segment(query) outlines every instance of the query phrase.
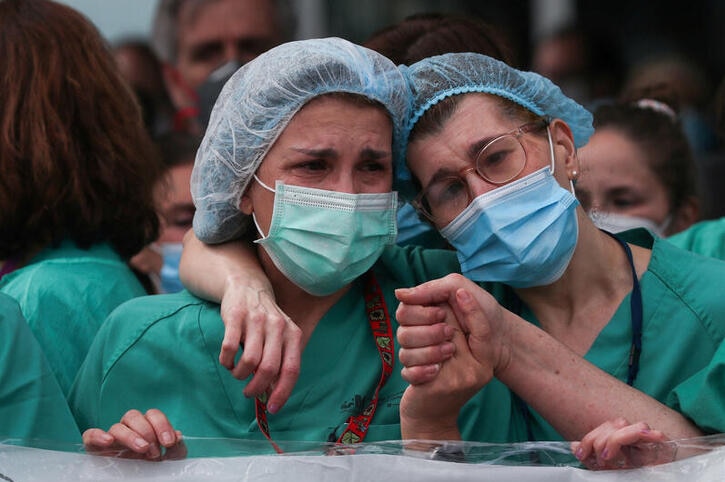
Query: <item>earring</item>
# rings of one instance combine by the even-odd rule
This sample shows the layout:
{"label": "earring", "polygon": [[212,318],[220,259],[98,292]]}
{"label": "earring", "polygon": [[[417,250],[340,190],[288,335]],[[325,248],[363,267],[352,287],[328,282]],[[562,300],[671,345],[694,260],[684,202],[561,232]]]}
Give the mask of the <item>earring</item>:
{"label": "earring", "polygon": [[573,179],[577,179],[579,174],[577,170],[572,170],[571,174],[572,178]]}

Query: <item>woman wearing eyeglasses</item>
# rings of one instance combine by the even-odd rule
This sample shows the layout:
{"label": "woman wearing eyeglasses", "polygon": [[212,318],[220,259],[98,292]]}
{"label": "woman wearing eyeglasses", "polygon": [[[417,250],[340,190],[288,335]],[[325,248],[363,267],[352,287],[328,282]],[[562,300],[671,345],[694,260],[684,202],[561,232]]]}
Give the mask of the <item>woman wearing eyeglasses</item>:
{"label": "woman wearing eyeglasses", "polygon": [[[581,440],[574,453],[590,467],[626,467],[673,459],[672,450],[633,455],[621,446],[725,431],[725,392],[721,385],[725,303],[716,288],[725,276],[725,265],[688,254],[642,231],[618,238],[598,229],[578,205],[571,186],[580,172],[575,149],[585,143],[592,131],[590,114],[542,76],[513,69],[503,63],[479,54],[451,54],[428,58],[404,69],[413,91],[413,115],[407,126],[407,166],[396,166],[399,179],[412,181],[420,192],[413,203],[457,251],[462,273],[397,292],[400,353],[404,376],[411,384],[401,402],[401,430],[405,439],[501,441],[544,440]],[[259,315],[265,309],[252,305],[250,313]]]}
{"label": "woman wearing eyeglasses", "polygon": [[[398,332],[405,377],[413,384],[400,405],[404,438],[470,438],[476,434],[459,433],[451,412],[468,417],[464,403],[470,396],[483,397],[500,382],[508,387],[508,398],[498,393],[499,417],[482,417],[513,428],[518,421],[531,440],[581,439],[585,430],[603,424],[576,446],[576,455],[593,467],[638,464],[620,445],[689,437],[725,430],[725,405],[711,401],[725,399],[725,392],[718,381],[722,369],[725,304],[717,288],[725,272],[725,265],[695,257],[641,231],[615,236],[596,228],[575,200],[572,187],[580,172],[576,151],[591,134],[591,115],[542,76],[516,70],[496,60],[476,54],[452,54],[425,59],[406,70],[414,95],[414,115],[408,126],[407,163],[421,190],[414,203],[457,251],[464,277],[454,275],[408,290],[399,290],[401,328]],[[438,322],[447,310],[456,316],[455,354],[448,360],[440,354],[447,343]],[[481,283],[502,303],[502,309],[470,280]],[[436,420],[432,427],[422,420]]]}

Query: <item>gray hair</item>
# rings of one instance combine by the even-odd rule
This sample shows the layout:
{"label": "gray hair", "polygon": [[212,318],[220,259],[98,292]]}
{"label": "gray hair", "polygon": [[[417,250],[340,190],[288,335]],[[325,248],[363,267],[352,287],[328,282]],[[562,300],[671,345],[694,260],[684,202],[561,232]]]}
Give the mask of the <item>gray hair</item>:
{"label": "gray hair", "polygon": [[[163,62],[172,64],[176,63],[178,52],[178,23],[180,11],[185,4],[189,4],[195,9],[219,0],[159,0],[152,26],[150,42],[156,54]],[[282,43],[291,40],[295,37],[297,25],[297,16],[291,0],[270,0],[274,5]]]}

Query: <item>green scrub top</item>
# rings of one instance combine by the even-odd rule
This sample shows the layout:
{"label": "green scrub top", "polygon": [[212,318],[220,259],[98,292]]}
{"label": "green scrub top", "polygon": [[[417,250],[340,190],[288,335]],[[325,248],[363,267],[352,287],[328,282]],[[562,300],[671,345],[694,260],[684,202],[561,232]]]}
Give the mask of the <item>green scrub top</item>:
{"label": "green scrub top", "polygon": [[[106,429],[118,421],[127,410],[157,408],[164,412],[174,426],[188,436],[219,437],[258,440],[265,440],[256,423],[254,401],[242,395],[246,381],[236,380],[218,361],[224,328],[217,306],[185,292],[139,298],[124,304],[112,313],[99,331],[70,393],[70,405],[81,428],[98,427]],[[300,376],[288,401],[278,413],[268,415],[271,437],[276,441],[309,441],[326,442],[339,436],[348,417],[366,406],[378,383],[382,366],[367,317],[361,280],[356,280],[348,291],[320,320],[303,352]],[[394,288],[412,286],[457,270],[458,264],[454,252],[389,247],[373,269],[385,298],[394,333],[398,325],[394,317],[398,303],[394,296]],[[396,347],[393,372],[380,393],[379,403],[365,441],[395,440],[401,437],[398,411],[400,399],[407,385],[401,377]],[[272,451],[267,443],[258,445],[265,451]],[[191,452],[191,456],[214,455]]]}
{"label": "green scrub top", "polygon": [[21,313],[16,301],[8,296],[0,294],[0,441],[6,438],[21,439],[23,445],[35,446],[39,443],[45,444],[50,441],[76,444],[81,442],[80,433],[72,416],[64,395],[48,365],[44,355]]}
{"label": "green scrub top", "polygon": [[4,276],[0,281],[0,290],[17,300],[22,312],[44,352],[63,392],[67,394],[74,378],[100,325],[112,310],[123,302],[146,293],[133,272],[114,250],[108,244],[98,244],[84,251],[70,241],[65,241],[58,247],[43,250],[26,265]]}
{"label": "green scrub top", "polygon": [[682,248],[702,255],[725,260],[725,217],[720,219],[704,221],[694,224],[689,228],[666,239],[671,243]]}
{"label": "green scrub top", "polygon": [[[641,229],[619,234],[626,241],[653,250],[650,262],[640,281],[643,304],[643,333],[639,372],[633,386],[684,415],[706,433],[725,433],[725,347],[722,342],[725,337],[725,297],[722,292],[722,285],[725,280],[725,262],[703,257],[680,249],[661,239],[655,239],[645,230]],[[591,363],[623,382],[627,380],[629,354],[632,341],[630,298],[628,294],[608,324],[603,329],[584,358]],[[488,399],[485,390],[478,394],[478,406],[492,406],[478,413],[481,426],[496,419],[500,433],[506,433],[501,421],[509,417],[511,442],[527,440],[525,412],[510,391],[499,386]],[[532,409],[530,425],[534,440],[562,440],[562,436]],[[483,441],[489,427],[484,426],[464,433],[464,439]],[[531,322],[539,325],[532,312],[525,307],[520,315]],[[504,290],[499,286],[493,289],[504,299]]]}

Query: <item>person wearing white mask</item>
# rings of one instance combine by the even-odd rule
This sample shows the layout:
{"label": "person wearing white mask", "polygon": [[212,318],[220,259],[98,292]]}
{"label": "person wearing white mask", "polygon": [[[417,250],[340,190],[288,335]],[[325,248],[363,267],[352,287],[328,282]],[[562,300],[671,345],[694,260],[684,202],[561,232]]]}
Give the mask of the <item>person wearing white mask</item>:
{"label": "person wearing white mask", "polygon": [[[408,289],[397,289],[399,329],[397,333],[404,376],[411,384],[400,403],[401,431],[405,439],[500,441],[547,440],[579,440],[574,454],[592,468],[618,468],[672,460],[673,454],[664,450],[647,460],[628,458],[622,446],[643,442],[654,442],[725,431],[723,404],[709,402],[725,396],[717,375],[725,360],[725,329],[717,321],[725,318],[725,302],[716,287],[725,274],[725,263],[695,256],[641,230],[619,236],[599,230],[576,200],[573,185],[581,173],[576,148],[585,144],[593,130],[591,114],[538,74],[520,71],[482,54],[458,53],[430,57],[401,70],[407,77],[413,93],[413,112],[405,127],[407,166],[400,162],[395,173],[401,183],[412,181],[420,193],[413,202],[457,251],[461,272]],[[225,300],[228,332],[242,333],[243,315],[267,337],[263,351],[288,350],[267,305],[241,294],[229,261],[202,289]],[[284,357],[277,357],[280,376],[273,388],[287,382]]]}
{"label": "person wearing white mask", "polygon": [[586,144],[579,151],[581,173],[575,185],[577,197],[596,225],[608,232],[615,233],[642,227],[661,237],[666,237],[687,229],[699,219],[699,202],[696,186],[696,166],[690,146],[675,111],[664,99],[641,98],[634,101],[600,105],[594,113],[594,133]]}

